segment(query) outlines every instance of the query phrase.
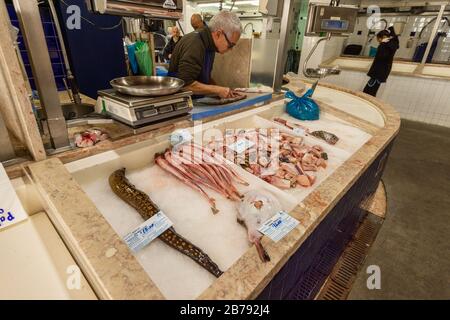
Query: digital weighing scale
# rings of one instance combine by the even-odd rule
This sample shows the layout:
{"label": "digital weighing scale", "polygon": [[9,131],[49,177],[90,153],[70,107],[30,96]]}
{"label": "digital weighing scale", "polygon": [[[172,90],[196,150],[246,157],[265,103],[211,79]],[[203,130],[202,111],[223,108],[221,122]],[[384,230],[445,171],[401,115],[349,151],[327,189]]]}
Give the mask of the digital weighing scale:
{"label": "digital weighing scale", "polygon": [[106,113],[114,119],[130,126],[134,128],[146,126],[154,123],[163,121],[188,114],[192,110],[193,106],[191,95],[194,94],[190,91],[182,92],[164,96],[150,97],[142,97],[126,95],[117,92],[113,89],[97,91],[99,96],[97,103],[97,108]]}

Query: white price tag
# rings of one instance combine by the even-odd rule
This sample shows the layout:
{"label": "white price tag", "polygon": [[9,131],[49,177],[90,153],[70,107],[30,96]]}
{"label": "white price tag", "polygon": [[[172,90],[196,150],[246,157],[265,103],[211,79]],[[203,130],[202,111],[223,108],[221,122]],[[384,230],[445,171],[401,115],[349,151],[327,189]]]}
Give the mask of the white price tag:
{"label": "white price tag", "polygon": [[270,238],[275,242],[277,242],[283,238],[299,224],[299,221],[292,217],[284,211],[280,211],[275,215],[264,223],[259,229],[259,231]]}
{"label": "white price tag", "polygon": [[184,143],[192,140],[193,137],[189,131],[185,129],[181,129],[174,132],[170,135],[170,141],[173,146],[175,146],[181,143]]}
{"label": "white price tag", "polygon": [[300,128],[294,128],[293,131],[296,135],[304,136],[306,135],[306,131],[304,129]]}
{"label": "white price tag", "polygon": [[130,249],[136,252],[143,248],[156,238],[173,225],[173,224],[165,214],[161,210],[159,212],[146,221],[140,225],[134,230],[124,237],[124,240]]}
{"label": "white price tag", "polygon": [[228,146],[230,149],[238,153],[239,154],[243,153],[246,150],[252,147],[255,143],[249,140],[244,138],[245,139],[240,139],[234,143]]}
{"label": "white price tag", "polygon": [[25,220],[28,216],[23,207],[6,173],[2,164],[0,162],[0,192],[1,196],[0,207],[0,229],[2,229],[10,226],[21,221]]}

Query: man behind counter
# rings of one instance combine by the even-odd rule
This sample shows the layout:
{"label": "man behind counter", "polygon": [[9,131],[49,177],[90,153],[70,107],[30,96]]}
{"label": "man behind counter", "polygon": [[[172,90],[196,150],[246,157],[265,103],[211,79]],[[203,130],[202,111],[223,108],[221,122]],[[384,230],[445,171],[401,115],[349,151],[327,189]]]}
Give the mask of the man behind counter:
{"label": "man behind counter", "polygon": [[[210,20],[209,24],[198,30],[184,36],[176,45],[172,55],[169,67],[169,76],[180,78],[185,82],[185,89],[192,91],[196,95],[215,95],[221,98],[231,98],[239,95],[229,88],[214,85],[214,81],[210,78],[216,52],[222,54],[228,51],[234,47],[238,41],[241,35],[242,29],[239,18],[233,13],[226,11],[221,11]],[[233,72],[233,70],[222,70],[225,72]]]}

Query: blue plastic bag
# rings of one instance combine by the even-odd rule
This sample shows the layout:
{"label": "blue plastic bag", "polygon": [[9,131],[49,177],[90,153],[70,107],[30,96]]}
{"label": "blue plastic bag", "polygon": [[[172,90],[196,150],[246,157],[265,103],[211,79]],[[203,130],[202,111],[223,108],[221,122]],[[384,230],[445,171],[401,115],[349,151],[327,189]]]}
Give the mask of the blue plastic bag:
{"label": "blue plastic bag", "polygon": [[131,44],[133,45],[127,45],[127,49],[130,66],[133,74],[136,75],[139,73],[138,63],[136,59],[135,52],[136,49],[135,44]]}
{"label": "blue plastic bag", "polygon": [[168,76],[168,70],[165,68],[161,66],[156,66],[156,75],[159,76]]}
{"label": "blue plastic bag", "polygon": [[286,98],[293,99],[287,103],[286,110],[288,114],[297,119],[302,120],[319,120],[320,111],[319,107],[316,103],[311,97],[314,91],[310,89],[301,97],[296,96],[291,90],[286,93]]}
{"label": "blue plastic bag", "polygon": [[369,53],[369,57],[375,57],[377,53],[378,48],[374,47],[371,46],[370,49]]}

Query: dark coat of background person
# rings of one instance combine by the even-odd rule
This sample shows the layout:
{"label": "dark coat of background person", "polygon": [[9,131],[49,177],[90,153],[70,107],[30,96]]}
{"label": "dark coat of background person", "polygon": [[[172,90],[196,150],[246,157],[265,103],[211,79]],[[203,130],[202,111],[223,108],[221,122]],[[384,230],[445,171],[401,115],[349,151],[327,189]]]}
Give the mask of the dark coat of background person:
{"label": "dark coat of background person", "polygon": [[181,35],[176,43],[173,38],[172,36],[169,41],[165,47],[164,46],[163,55],[164,59],[169,60],[169,55],[171,55],[173,53],[175,46],[182,38]]}
{"label": "dark coat of background person", "polygon": [[376,79],[381,82],[385,83],[392,69],[393,62],[395,53],[399,48],[399,41],[398,36],[394,34],[392,39],[386,43],[381,43],[378,48],[374,61],[367,75],[372,79]]}

